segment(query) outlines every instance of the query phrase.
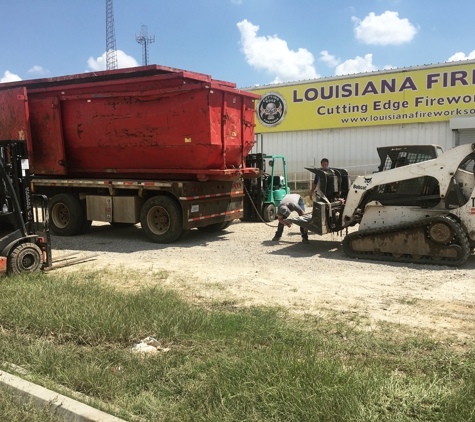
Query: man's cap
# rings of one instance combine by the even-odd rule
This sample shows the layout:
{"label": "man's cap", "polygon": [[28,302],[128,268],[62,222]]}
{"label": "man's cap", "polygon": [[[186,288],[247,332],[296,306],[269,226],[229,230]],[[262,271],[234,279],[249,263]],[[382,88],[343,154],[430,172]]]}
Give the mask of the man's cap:
{"label": "man's cap", "polygon": [[287,218],[290,216],[291,212],[287,206],[285,205],[279,205],[277,213],[277,215],[284,216],[282,217]]}

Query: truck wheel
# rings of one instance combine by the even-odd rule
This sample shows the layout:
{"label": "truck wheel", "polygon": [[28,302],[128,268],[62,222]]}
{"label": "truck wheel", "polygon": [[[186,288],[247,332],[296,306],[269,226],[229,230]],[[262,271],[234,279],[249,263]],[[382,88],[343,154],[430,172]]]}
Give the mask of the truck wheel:
{"label": "truck wheel", "polygon": [[39,270],[42,264],[42,251],[35,243],[23,243],[14,248],[9,255],[8,260],[8,273],[18,274],[35,272],[35,271]]}
{"label": "truck wheel", "polygon": [[264,207],[263,212],[263,217],[264,221],[269,222],[271,222],[275,220],[276,216],[276,209],[274,204],[268,204]]}
{"label": "truck wheel", "polygon": [[51,229],[54,234],[61,236],[72,236],[80,233],[82,229],[87,227],[83,208],[80,201],[76,196],[69,194],[57,194],[49,201],[49,210]]}
{"label": "truck wheel", "polygon": [[225,222],[217,223],[202,227],[198,227],[198,230],[205,232],[209,232],[208,233],[221,231],[227,228],[231,223],[231,221],[227,221]]}
{"label": "truck wheel", "polygon": [[178,239],[181,235],[183,230],[182,213],[180,206],[175,200],[166,196],[155,196],[146,201],[141,210],[141,226],[150,240],[156,243],[170,243]]}

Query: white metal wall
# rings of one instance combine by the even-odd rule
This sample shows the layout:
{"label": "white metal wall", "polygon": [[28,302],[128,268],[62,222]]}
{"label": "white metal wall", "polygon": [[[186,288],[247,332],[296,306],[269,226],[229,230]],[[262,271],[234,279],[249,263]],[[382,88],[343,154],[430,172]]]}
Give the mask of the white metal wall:
{"label": "white metal wall", "polygon": [[473,143],[475,142],[475,129],[462,129],[458,130],[458,144],[460,145],[464,144]]}
{"label": "white metal wall", "polygon": [[[290,179],[304,180],[308,178],[310,173],[304,167],[320,166],[320,160],[325,157],[329,159],[331,167],[345,168],[353,175],[372,173],[377,167],[379,163],[376,147],[380,146],[410,144],[440,144],[445,151],[455,146],[454,136],[448,122],[435,122],[433,123],[421,123],[406,125],[389,125],[373,127],[360,127],[305,131],[270,133],[263,134],[262,141],[262,153],[286,155],[288,172],[293,174]],[[261,152],[260,144],[254,147],[253,152]]]}

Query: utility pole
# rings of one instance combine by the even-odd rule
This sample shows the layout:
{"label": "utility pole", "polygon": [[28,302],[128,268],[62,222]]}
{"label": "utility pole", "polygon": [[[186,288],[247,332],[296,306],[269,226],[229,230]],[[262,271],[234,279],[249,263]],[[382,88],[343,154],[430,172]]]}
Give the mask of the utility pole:
{"label": "utility pole", "polygon": [[142,25],[141,28],[141,32],[139,36],[136,35],[136,41],[140,44],[142,45],[142,65],[144,66],[148,65],[149,60],[148,51],[147,45],[151,43],[155,42],[155,36],[148,37],[148,28],[146,25]]}
{"label": "utility pole", "polygon": [[116,47],[115,30],[113,8],[113,4],[112,0],[106,0],[106,70],[118,69],[117,51]]}

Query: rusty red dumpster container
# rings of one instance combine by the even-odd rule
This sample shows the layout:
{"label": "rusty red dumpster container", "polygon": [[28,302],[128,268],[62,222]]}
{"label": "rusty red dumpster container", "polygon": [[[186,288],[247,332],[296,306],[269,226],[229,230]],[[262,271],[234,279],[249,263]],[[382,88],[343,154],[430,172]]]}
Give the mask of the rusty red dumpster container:
{"label": "rusty red dumpster container", "polygon": [[259,96],[236,88],[235,84],[213,79],[208,75],[156,65],[0,84],[0,139],[26,139],[29,151],[31,172],[36,175],[71,177],[88,177],[170,179],[232,180],[255,170],[245,168],[245,158],[254,143],[254,102]]}

